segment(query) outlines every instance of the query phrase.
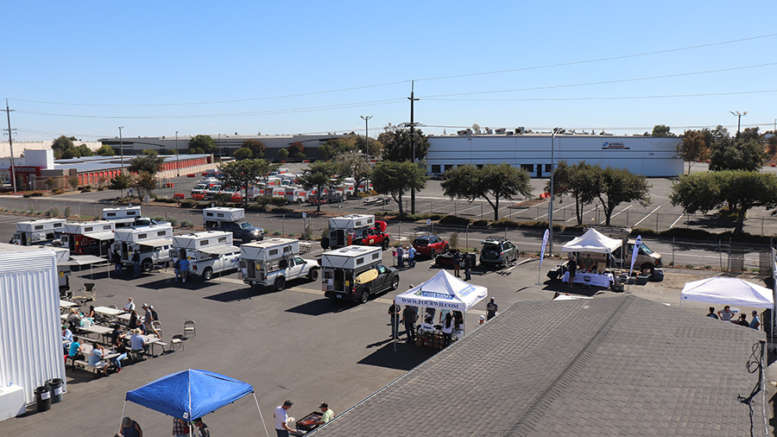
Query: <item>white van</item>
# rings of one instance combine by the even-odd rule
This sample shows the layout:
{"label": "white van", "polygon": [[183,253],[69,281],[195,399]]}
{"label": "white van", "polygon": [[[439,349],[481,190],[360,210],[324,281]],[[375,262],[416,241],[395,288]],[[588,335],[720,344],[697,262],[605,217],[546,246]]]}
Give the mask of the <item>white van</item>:
{"label": "white van", "polygon": [[299,241],[293,239],[272,238],[257,242],[249,243],[241,245],[240,264],[240,271],[243,281],[253,287],[260,286],[272,286],[277,290],[282,290],[285,286],[286,282],[290,280],[307,277],[310,281],[315,281],[318,277],[319,264],[314,260],[304,259],[299,256]]}
{"label": "white van", "polygon": [[113,245],[111,251],[111,257],[114,252],[118,252],[123,266],[133,266],[133,258],[136,252],[139,256],[139,262],[143,271],[150,271],[156,266],[167,266],[172,259],[171,254],[173,230],[169,222],[139,228],[119,229],[115,231]]}
{"label": "white van", "polygon": [[208,231],[206,232],[197,232],[173,237],[173,256],[175,260],[186,258],[189,262],[189,272],[206,281],[211,279],[213,274],[238,269],[240,254],[240,249],[233,245],[232,233],[217,231]]}

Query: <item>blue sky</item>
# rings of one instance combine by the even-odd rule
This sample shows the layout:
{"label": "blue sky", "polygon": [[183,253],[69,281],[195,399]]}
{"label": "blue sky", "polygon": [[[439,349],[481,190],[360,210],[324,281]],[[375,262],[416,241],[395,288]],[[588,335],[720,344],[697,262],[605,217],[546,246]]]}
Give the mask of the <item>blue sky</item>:
{"label": "blue sky", "polygon": [[[277,134],[364,130],[361,114],[373,115],[370,125],[373,136],[386,124],[409,121],[409,79],[416,79],[416,122],[437,126],[530,127],[607,128],[615,133],[634,132],[661,122],[674,127],[736,123],[729,110],[749,111],[742,124],[771,123],[777,116],[777,28],[773,27],[777,4],[772,1],[734,2],[729,1],[577,2],[377,2],[158,2],[82,2],[7,2],[2,9],[12,19],[3,24],[0,96],[9,98],[18,139],[49,139],[63,133],[85,139],[117,135],[117,125],[129,136],[208,134]],[[585,61],[702,45],[710,46],[646,55],[579,63]],[[724,44],[717,43],[765,35],[771,36]],[[515,70],[476,76],[469,73]],[[425,128],[430,133],[442,132],[442,128]]]}

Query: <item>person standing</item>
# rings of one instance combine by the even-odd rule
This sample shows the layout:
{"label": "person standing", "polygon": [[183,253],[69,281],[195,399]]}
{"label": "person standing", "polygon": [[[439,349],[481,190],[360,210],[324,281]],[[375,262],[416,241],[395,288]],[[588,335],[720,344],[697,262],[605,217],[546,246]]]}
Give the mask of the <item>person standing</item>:
{"label": "person standing", "polygon": [[274,427],[276,431],[277,437],[289,437],[289,432],[293,430],[288,427],[287,421],[288,417],[287,412],[293,404],[290,400],[285,400],[283,404],[275,408],[273,415],[274,421]]}
{"label": "person standing", "polygon": [[460,251],[456,250],[454,254],[454,270],[456,278],[460,277],[460,267],[462,259]]}
{"label": "person standing", "polygon": [[137,277],[140,273],[140,258],[139,251],[136,250],[133,254],[132,258],[134,273]]}
{"label": "person standing", "polygon": [[119,254],[118,250],[114,250],[111,257],[111,260],[114,265],[114,270],[116,274],[120,274],[122,269],[121,258],[120,254]]}
{"label": "person standing", "polygon": [[404,266],[404,251],[402,247],[403,246],[397,246],[397,262],[398,268],[403,268]]}
{"label": "person standing", "polygon": [[176,417],[177,418],[173,418],[173,422],[172,437],[191,437],[189,423],[181,419]]}
{"label": "person standing", "polygon": [[723,310],[718,312],[719,319],[723,321],[731,321],[734,316],[734,313],[730,310],[730,306],[726,305]]}
{"label": "person standing", "polygon": [[718,320],[719,318],[715,313],[715,308],[713,307],[709,307],[709,311],[707,315],[707,317]]}
{"label": "person standing", "polygon": [[141,428],[137,422],[128,417],[123,417],[120,432],[121,437],[143,437],[143,432]]}
{"label": "person standing", "polygon": [[401,306],[395,303],[394,303],[388,308],[388,313],[390,317],[391,329],[391,338],[398,339],[398,333],[399,325],[401,310]]}
{"label": "person standing", "polygon": [[759,330],[761,324],[757,311],[753,310],[751,314],[752,314],[752,318],[749,326],[753,329],[758,330]]}
{"label": "person standing", "polygon": [[472,256],[466,255],[464,257],[465,277],[465,281],[469,281],[471,280]]}
{"label": "person standing", "polygon": [[128,301],[123,307],[126,312],[130,312],[136,309],[136,305],[134,302],[134,298],[129,296]]}
{"label": "person standing", "polygon": [[210,433],[209,429],[205,423],[203,422],[201,418],[196,418],[193,422],[196,432],[197,437],[210,437]]}
{"label": "person standing", "polygon": [[188,259],[184,257],[180,259],[179,266],[180,273],[181,279],[181,283],[186,283],[187,279],[188,279],[190,263]]}
{"label": "person standing", "polygon": [[408,250],[408,255],[409,265],[412,269],[413,268],[415,267],[415,263],[416,249],[411,245]]}
{"label": "person standing", "polygon": [[491,298],[489,302],[486,307],[487,311],[487,321],[492,319],[496,314],[498,310],[498,305],[495,303],[494,298]]}
{"label": "person standing", "polygon": [[414,306],[408,305],[407,304],[402,313],[402,321],[404,324],[406,330],[407,338],[408,342],[415,342],[415,325],[417,321],[417,308]]}
{"label": "person standing", "polygon": [[571,289],[572,288],[574,287],[574,280],[577,268],[577,264],[574,256],[571,256],[567,264],[567,266],[569,274],[569,278],[568,283]]}

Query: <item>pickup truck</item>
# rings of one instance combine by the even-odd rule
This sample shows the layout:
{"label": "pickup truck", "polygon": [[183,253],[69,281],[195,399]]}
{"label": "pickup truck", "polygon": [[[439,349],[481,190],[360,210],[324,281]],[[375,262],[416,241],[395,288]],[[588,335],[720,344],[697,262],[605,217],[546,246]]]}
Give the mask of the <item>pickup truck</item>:
{"label": "pickup truck", "polygon": [[279,262],[279,268],[268,272],[257,270],[255,265],[252,260],[241,259],[240,265],[243,282],[254,287],[264,286],[271,287],[278,291],[284,289],[287,282],[295,279],[306,278],[311,281],[317,280],[318,276],[319,266],[316,261],[307,259],[298,256],[294,256]]}

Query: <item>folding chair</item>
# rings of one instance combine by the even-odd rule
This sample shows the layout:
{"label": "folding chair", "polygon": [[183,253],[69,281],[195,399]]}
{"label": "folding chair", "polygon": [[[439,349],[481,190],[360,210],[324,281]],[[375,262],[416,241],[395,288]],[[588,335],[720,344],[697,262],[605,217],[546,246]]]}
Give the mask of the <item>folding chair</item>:
{"label": "folding chair", "polygon": [[185,350],[185,347],[183,339],[183,335],[179,334],[177,334],[172,336],[171,341],[170,350],[172,350],[176,347],[180,347],[180,348]]}
{"label": "folding chair", "polygon": [[196,337],[196,322],[192,320],[188,320],[184,322],[184,327],[183,331],[184,331],[183,335],[186,337],[187,333],[192,333],[194,337],[195,335]]}

